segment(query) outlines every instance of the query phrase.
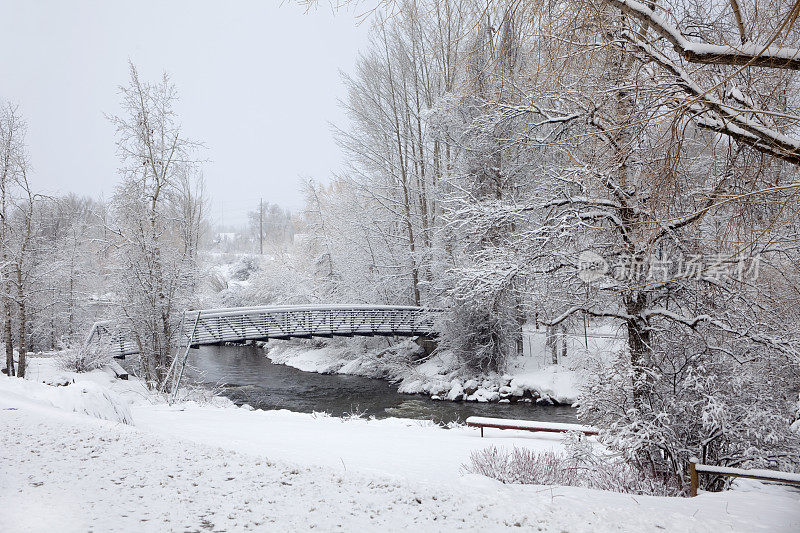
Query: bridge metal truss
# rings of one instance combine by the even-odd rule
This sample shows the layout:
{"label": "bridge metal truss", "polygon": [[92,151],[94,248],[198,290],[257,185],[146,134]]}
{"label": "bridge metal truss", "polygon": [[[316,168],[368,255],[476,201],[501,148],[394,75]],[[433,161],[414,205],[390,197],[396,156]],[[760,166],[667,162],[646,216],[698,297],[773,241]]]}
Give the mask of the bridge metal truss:
{"label": "bridge metal truss", "polygon": [[429,336],[434,334],[434,319],[441,310],[406,306],[380,306],[327,305],[315,306],[259,307],[192,311],[185,312],[181,331],[183,344],[194,346],[209,344],[255,340],[347,336]]}
{"label": "bridge metal truss", "polygon": [[85,342],[86,347],[92,344],[106,345],[110,353],[113,357],[123,359],[129,355],[134,355],[139,353],[139,347],[132,334],[126,329],[118,327],[114,321],[107,320],[94,323],[89,333]]}
{"label": "bridge metal truss", "polygon": [[[257,340],[345,336],[435,336],[434,321],[441,310],[409,306],[363,305],[329,305],[315,306],[299,306],[231,308],[185,311],[180,328],[180,345],[186,347]],[[86,341],[86,345],[96,342],[107,342],[112,356],[120,358],[138,353],[138,346],[129,331],[115,327],[111,320],[94,323]]]}

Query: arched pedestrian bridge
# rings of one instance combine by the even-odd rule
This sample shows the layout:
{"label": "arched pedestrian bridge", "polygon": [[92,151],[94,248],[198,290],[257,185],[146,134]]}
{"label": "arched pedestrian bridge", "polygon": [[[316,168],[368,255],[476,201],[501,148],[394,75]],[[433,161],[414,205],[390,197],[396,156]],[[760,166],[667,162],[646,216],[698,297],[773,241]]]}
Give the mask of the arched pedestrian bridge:
{"label": "arched pedestrian bridge", "polygon": [[[442,310],[408,306],[368,305],[300,305],[296,306],[273,306],[194,310],[184,312],[180,327],[180,345],[186,347],[257,340],[345,336],[416,336],[429,337],[434,335],[434,320]],[[121,358],[138,353],[138,346],[130,333],[115,327],[111,321],[94,323],[87,340],[87,344],[106,341],[113,356]]]}

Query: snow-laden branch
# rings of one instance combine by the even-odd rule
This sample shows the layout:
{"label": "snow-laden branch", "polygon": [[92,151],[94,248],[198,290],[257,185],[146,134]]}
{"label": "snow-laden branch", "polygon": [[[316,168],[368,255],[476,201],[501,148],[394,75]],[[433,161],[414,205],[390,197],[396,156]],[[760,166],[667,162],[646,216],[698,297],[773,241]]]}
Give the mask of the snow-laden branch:
{"label": "snow-laden branch", "polygon": [[721,331],[751,340],[756,343],[776,349],[785,353],[795,353],[794,347],[784,339],[773,337],[755,332],[749,329],[737,330],[722,321],[707,314],[692,316],[685,316],[663,308],[655,308],[645,309],[635,315],[622,312],[606,311],[598,311],[586,306],[577,305],[571,307],[551,320],[540,320],[540,323],[546,326],[554,326],[563,322],[573,315],[579,313],[598,318],[613,318],[624,321],[643,320],[648,323],[655,317],[666,319],[683,325],[694,330],[702,324],[707,324]]}
{"label": "snow-laden branch", "polygon": [[584,220],[607,219],[620,229],[624,229],[625,225],[620,217],[613,213],[605,210],[597,209],[586,211],[576,213],[579,219]]}
{"label": "snow-laden branch", "polygon": [[721,326],[722,324],[715,320],[709,315],[705,314],[692,317],[686,317],[663,308],[658,308],[654,309],[643,310],[642,315],[649,319],[654,316],[660,316],[680,323],[691,328],[695,328],[700,322],[707,322],[714,323],[714,325]]}
{"label": "snow-laden branch", "polygon": [[543,117],[541,121],[531,124],[532,127],[540,127],[549,124],[559,124],[566,123],[579,118],[583,116],[582,113],[578,113],[564,114],[560,112],[540,107],[533,102],[529,102],[523,105],[514,105],[500,102],[495,104],[504,111],[510,113],[514,116],[531,113],[535,113]]}
{"label": "snow-laden branch", "polygon": [[794,352],[793,347],[785,340],[781,338],[776,338],[754,332],[748,329],[740,330],[735,329],[718,319],[706,314],[699,315],[691,317],[687,317],[663,308],[644,309],[640,314],[648,320],[654,317],[660,317],[677,322],[693,329],[702,323],[708,324],[722,331],[745,338],[762,345],[767,346],[785,352]]}
{"label": "snow-laden branch", "polygon": [[628,320],[633,320],[636,318],[631,315],[623,313],[617,313],[610,311],[598,311],[582,306],[573,306],[561,314],[549,321],[543,320],[538,320],[541,324],[548,327],[557,325],[563,322],[576,313],[582,313],[589,316],[597,318],[613,318],[625,321]]}
{"label": "snow-laden branch", "polygon": [[607,207],[617,209],[621,209],[624,207],[618,203],[608,199],[588,197],[572,197],[568,198],[563,198],[552,200],[544,204],[544,209],[551,207],[558,207],[566,205],[577,205],[575,204],[598,206]]}
{"label": "snow-laden branch", "polygon": [[645,23],[662,37],[668,40],[679,54],[683,56],[689,62],[707,64],[744,65],[795,70],[800,70],[800,49],[791,47],[773,46],[766,46],[755,43],[744,43],[735,47],[726,45],[717,45],[693,42],[687,39],[678,29],[645,5],[635,0],[605,0],[625,13]]}
{"label": "snow-laden branch", "polygon": [[[765,126],[759,121],[740,113],[732,113],[726,105],[711,93],[702,89],[691,77],[687,71],[668,58],[662,53],[630,32],[623,32],[624,37],[676,78],[677,82],[685,92],[694,98],[698,104],[688,106],[695,112],[692,118],[699,126],[725,134],[751,146],[760,151],[769,154],[796,165],[800,165],[800,140]],[[707,114],[709,110],[717,116],[711,118]]]}

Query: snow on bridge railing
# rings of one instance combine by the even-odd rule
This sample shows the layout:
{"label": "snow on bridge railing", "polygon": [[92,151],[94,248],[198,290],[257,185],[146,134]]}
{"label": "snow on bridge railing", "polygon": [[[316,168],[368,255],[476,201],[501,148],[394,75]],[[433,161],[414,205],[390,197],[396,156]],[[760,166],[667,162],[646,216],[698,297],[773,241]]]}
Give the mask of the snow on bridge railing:
{"label": "snow on bridge railing", "polygon": [[328,305],[320,304],[302,304],[299,305],[265,306],[243,307],[224,308],[197,310],[188,310],[184,312],[185,315],[194,317],[199,312],[205,317],[237,315],[264,312],[309,311],[354,310],[400,311],[404,310],[416,312],[429,313],[440,313],[443,309],[420,307],[416,306],[353,304],[332,304]]}

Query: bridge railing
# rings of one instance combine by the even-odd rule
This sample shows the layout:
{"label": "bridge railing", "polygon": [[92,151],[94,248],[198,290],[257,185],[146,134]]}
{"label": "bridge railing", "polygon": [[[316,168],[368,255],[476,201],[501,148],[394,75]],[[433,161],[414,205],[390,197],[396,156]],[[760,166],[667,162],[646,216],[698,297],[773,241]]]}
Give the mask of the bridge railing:
{"label": "bridge railing", "polygon": [[[272,306],[194,310],[184,312],[179,331],[179,345],[187,346],[258,340],[342,336],[424,336],[435,334],[434,321],[441,310],[408,306],[366,305],[303,305],[299,306]],[[115,358],[138,354],[138,347],[131,332],[110,321],[94,323],[85,343],[107,343],[111,353]]]}
{"label": "bridge railing", "polygon": [[196,345],[249,340],[283,339],[295,337],[373,335],[429,335],[433,333],[435,316],[441,310],[399,306],[370,306],[336,305],[326,306],[259,307],[192,311],[185,312],[181,333],[183,343]]}
{"label": "bridge railing", "polygon": [[119,328],[113,321],[100,321],[94,323],[85,341],[86,347],[94,343],[103,344],[107,344],[111,356],[117,358],[123,358],[129,355],[137,354],[139,351],[138,345],[129,331],[123,328]]}

